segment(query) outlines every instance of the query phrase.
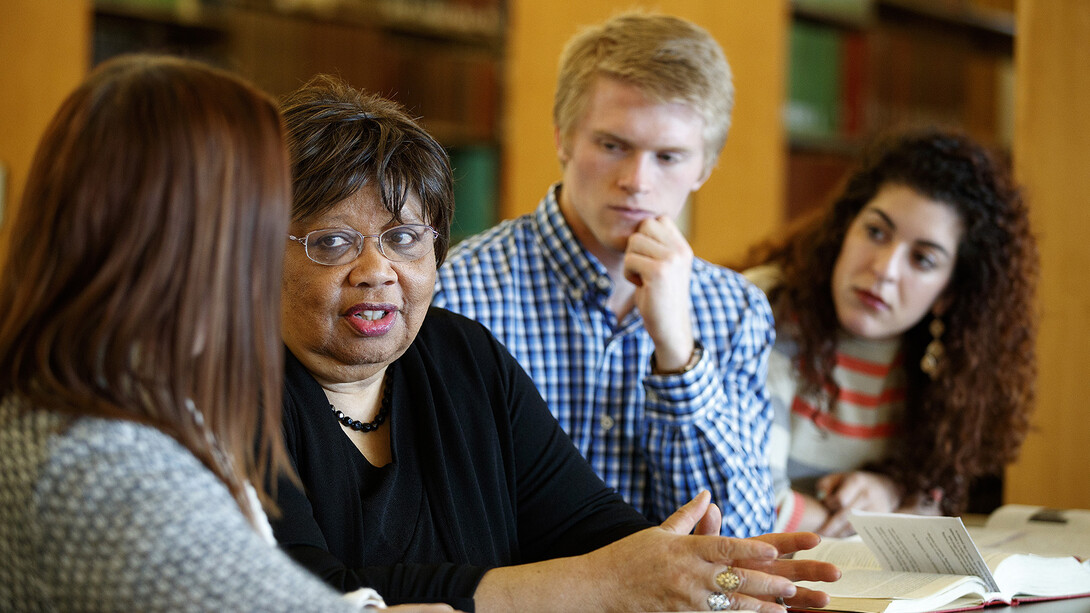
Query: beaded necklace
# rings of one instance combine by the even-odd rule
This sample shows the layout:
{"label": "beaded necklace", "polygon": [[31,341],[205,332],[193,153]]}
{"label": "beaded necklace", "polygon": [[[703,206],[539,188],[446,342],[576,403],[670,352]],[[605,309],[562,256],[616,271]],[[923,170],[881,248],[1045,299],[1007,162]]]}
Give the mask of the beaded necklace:
{"label": "beaded necklace", "polygon": [[369,422],[362,422],[354,419],[337,409],[334,405],[330,404],[329,407],[341,424],[353,430],[363,432],[371,432],[377,430],[385,421],[390,411],[392,390],[392,386],[388,381],[384,383],[383,393],[379,412],[374,419]]}

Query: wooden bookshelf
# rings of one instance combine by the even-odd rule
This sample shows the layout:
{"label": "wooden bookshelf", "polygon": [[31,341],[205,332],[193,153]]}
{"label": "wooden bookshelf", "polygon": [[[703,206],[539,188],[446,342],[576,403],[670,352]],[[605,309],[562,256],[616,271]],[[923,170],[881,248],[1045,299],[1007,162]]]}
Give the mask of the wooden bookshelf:
{"label": "wooden bookshelf", "polygon": [[454,235],[455,240],[490,226],[496,219],[499,177],[498,150],[500,146],[501,76],[504,57],[505,0],[95,0],[93,12],[94,63],[120,53],[138,51],[164,52],[198,58],[237,72],[274,95],[284,95],[318,73],[337,74],[353,85],[399,101],[449,150],[462,167],[455,167],[457,208]]}
{"label": "wooden bookshelf", "polygon": [[1009,151],[1013,126],[1013,2],[990,0],[793,0],[790,41],[788,95],[785,111],[789,148],[785,211],[788,219],[827,202],[857,158],[860,145],[884,130],[914,125],[933,124],[960,128],[990,146]]}

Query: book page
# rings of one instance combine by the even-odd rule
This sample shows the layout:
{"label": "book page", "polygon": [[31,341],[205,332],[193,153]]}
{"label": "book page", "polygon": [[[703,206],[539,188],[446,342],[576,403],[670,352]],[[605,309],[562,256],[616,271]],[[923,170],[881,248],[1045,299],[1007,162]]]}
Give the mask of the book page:
{"label": "book page", "polygon": [[828,562],[835,565],[841,569],[854,569],[881,570],[882,567],[878,560],[864,542],[857,536],[843,538],[826,537],[813,549],[796,551],[793,555],[793,559],[810,559]]}
{"label": "book page", "polygon": [[1029,553],[1046,556],[1072,555],[1082,560],[1090,560],[1090,510],[1078,509],[1051,509],[1046,507],[1010,504],[1005,505],[991,514],[983,527],[970,530],[972,537],[981,549],[992,548],[1019,553]]}
{"label": "book page", "polygon": [[994,574],[998,583],[1004,586],[1011,596],[1019,596],[1037,598],[1056,598],[1090,593],[1090,565],[1080,562],[1072,556],[1050,557],[1042,557],[1030,554],[1008,554],[997,565],[993,564],[993,555],[985,554],[990,567],[995,569]]}
{"label": "book page", "polygon": [[1090,510],[1080,509],[1060,509],[1028,505],[1008,504],[1001,507],[992,513],[984,525],[989,528],[1004,528],[1008,529],[1021,528],[1028,526],[1069,528],[1072,532],[1084,533],[1090,530]]}
{"label": "book page", "polygon": [[856,531],[882,564],[883,569],[896,571],[978,576],[988,592],[999,592],[999,586],[959,517],[931,517],[885,513],[868,513],[856,511],[852,513],[850,520]]}
{"label": "book page", "polygon": [[940,604],[963,595],[973,594],[983,599],[986,591],[978,578],[970,576],[960,576],[925,573],[911,573],[877,570],[856,570],[849,573],[844,573],[839,581],[828,583],[798,581],[797,585],[823,591],[834,597],[843,597],[885,599],[914,599],[937,598]]}
{"label": "book page", "polygon": [[957,608],[978,608],[992,600],[977,577],[864,570],[850,570],[838,581],[833,583],[797,582],[797,585],[825,591],[830,595],[829,610],[877,613],[913,613],[946,609],[957,603]]}

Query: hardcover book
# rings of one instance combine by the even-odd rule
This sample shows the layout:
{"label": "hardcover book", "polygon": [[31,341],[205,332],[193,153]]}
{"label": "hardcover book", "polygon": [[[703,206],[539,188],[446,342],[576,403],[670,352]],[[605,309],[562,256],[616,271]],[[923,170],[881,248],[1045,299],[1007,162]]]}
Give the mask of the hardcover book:
{"label": "hardcover book", "polygon": [[1090,511],[1060,511],[1014,505],[997,510],[981,530],[973,530],[982,544],[979,548],[959,517],[930,517],[896,514],[854,513],[851,520],[859,536],[848,539],[826,539],[816,549],[796,553],[796,559],[819,559],[836,564],[842,571],[842,579],[833,583],[798,582],[804,586],[828,592],[832,598],[827,610],[867,613],[908,613],[967,610],[991,605],[1090,596],[1090,561],[1079,559],[1090,551]]}

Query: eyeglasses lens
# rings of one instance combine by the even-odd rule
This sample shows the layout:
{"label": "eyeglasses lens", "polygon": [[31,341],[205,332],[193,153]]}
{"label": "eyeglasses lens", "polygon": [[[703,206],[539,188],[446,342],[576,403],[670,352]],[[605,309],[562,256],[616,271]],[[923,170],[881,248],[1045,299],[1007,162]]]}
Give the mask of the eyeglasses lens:
{"label": "eyeglasses lens", "polygon": [[308,233],[305,238],[306,253],[309,258],[317,263],[327,265],[338,265],[347,263],[355,259],[362,252],[364,240],[368,237],[377,238],[380,244],[380,251],[383,256],[392,261],[412,261],[424,256],[432,250],[436,233],[431,227],[426,225],[409,224],[388,229],[377,236],[365,235],[351,229],[336,229],[318,230]]}
{"label": "eyeglasses lens", "polygon": [[421,225],[404,225],[387,230],[380,235],[380,239],[383,253],[387,258],[396,261],[411,261],[423,256],[431,249],[433,241],[433,233],[430,227]]}
{"label": "eyeglasses lens", "polygon": [[344,230],[320,230],[309,233],[306,237],[306,251],[308,256],[317,263],[329,265],[336,265],[348,262],[356,258],[362,250],[362,236],[357,233]]}

